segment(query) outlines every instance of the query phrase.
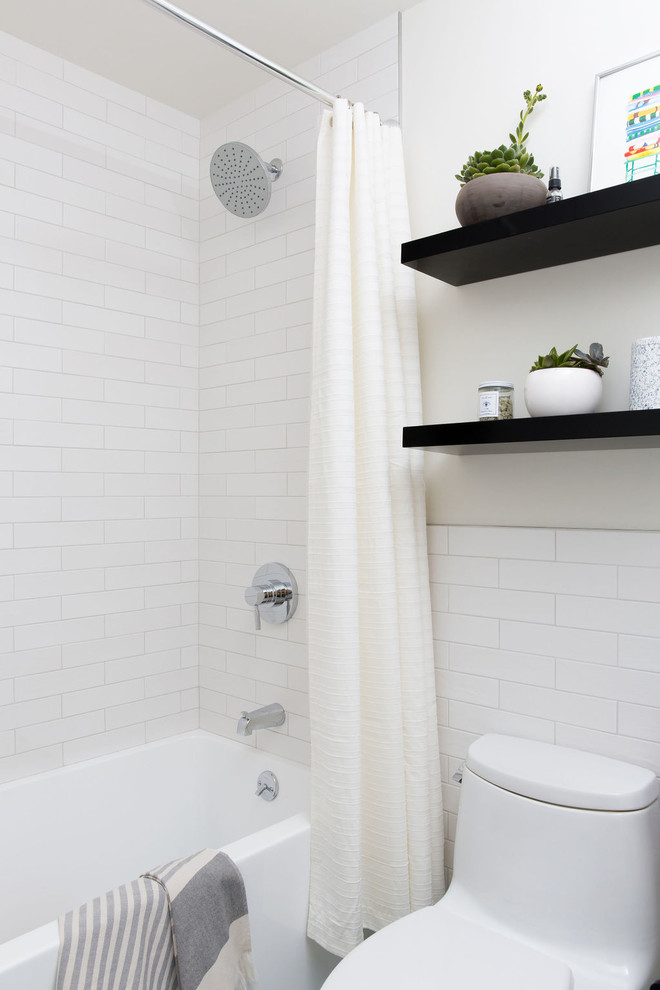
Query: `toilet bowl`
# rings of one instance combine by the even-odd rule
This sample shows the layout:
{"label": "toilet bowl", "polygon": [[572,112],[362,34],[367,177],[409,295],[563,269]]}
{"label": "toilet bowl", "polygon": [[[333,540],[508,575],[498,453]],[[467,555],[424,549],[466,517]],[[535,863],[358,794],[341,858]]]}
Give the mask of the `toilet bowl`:
{"label": "toilet bowl", "polygon": [[652,771],[593,754],[505,736],[486,735],[470,746],[463,778],[457,825],[453,880],[447,893],[436,905],[415,912],[377,932],[342,960],[324,984],[323,990],[399,990],[409,987],[419,990],[573,990],[646,990],[660,976],[660,816],[657,781]]}
{"label": "toilet bowl", "polygon": [[411,914],[376,933],[341,962],[323,985],[323,990],[433,990],[482,990],[574,990],[571,970],[561,961],[446,911],[439,904]]}

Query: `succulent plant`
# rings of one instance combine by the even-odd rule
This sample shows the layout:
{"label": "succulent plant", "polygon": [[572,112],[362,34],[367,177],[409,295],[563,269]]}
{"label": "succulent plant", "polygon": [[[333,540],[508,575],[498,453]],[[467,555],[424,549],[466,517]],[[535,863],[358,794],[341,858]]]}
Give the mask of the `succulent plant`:
{"label": "succulent plant", "polygon": [[473,179],[484,175],[505,172],[520,172],[542,178],[543,174],[534,162],[534,158],[526,149],[525,143],[530,135],[524,131],[527,118],[533,111],[536,104],[546,99],[548,94],[543,93],[543,86],[538,84],[533,94],[530,90],[526,90],[523,95],[526,103],[525,109],[520,111],[520,119],[515,132],[509,134],[511,144],[507,146],[503,144],[491,151],[476,152],[470,156],[456,177],[463,185]]}
{"label": "succulent plant", "polygon": [[595,342],[590,345],[588,354],[580,351],[576,345],[564,352],[560,353],[553,347],[548,354],[539,356],[537,360],[532,366],[530,371],[564,367],[581,368],[592,370],[601,376],[603,375],[603,369],[609,366],[609,357],[604,356],[602,344]]}
{"label": "succulent plant", "polygon": [[603,346],[599,343],[595,342],[590,345],[588,353],[584,353],[576,348],[573,355],[574,366],[593,370],[602,376],[603,374],[603,369],[609,367],[609,357],[604,356]]}

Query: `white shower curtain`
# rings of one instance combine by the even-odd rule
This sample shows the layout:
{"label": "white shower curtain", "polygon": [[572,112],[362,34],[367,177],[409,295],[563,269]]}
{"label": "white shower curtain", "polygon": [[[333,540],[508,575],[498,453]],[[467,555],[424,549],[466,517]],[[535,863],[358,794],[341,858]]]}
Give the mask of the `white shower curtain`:
{"label": "white shower curtain", "polygon": [[308,615],[312,766],[312,863],[308,935],[341,957],[362,940],[364,929],[376,930],[417,908],[433,903],[443,893],[443,830],[421,451],[402,449],[402,426],[421,422],[420,376],[413,273],[400,264],[400,245],[409,235],[400,129],[395,125],[382,125],[378,116],[340,99],[322,121],[318,147],[317,208],[309,494]]}

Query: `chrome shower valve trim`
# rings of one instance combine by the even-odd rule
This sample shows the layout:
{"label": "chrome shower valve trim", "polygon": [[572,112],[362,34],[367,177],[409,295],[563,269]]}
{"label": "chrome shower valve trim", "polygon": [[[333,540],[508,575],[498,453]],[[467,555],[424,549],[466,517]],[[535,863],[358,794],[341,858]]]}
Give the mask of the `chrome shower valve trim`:
{"label": "chrome shower valve trim", "polygon": [[271,623],[281,623],[290,619],[296,610],[298,599],[297,584],[293,575],[285,565],[274,562],[261,566],[255,574],[252,586],[245,590],[245,601],[254,609],[255,629],[260,630],[262,620]]}

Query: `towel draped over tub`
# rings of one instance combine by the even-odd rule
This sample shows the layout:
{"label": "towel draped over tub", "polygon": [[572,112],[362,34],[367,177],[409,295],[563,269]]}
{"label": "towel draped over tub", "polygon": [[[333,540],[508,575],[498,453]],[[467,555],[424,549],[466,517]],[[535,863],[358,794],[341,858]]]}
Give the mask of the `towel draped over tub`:
{"label": "towel draped over tub", "polygon": [[228,856],[215,850],[205,850],[145,873],[138,879],[113,890],[60,917],[60,946],[56,990],[237,990],[246,990],[248,982],[254,980],[246,896],[241,874]]}

